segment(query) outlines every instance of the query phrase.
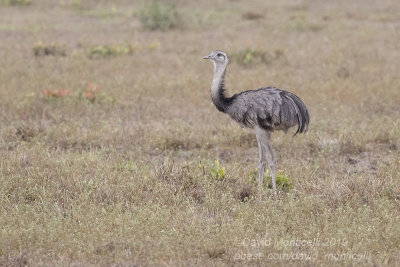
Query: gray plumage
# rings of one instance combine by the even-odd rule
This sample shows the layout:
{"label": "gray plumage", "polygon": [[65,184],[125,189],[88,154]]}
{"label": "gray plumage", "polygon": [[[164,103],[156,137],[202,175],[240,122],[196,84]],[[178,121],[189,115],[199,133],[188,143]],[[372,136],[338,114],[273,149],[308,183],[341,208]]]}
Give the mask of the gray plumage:
{"label": "gray plumage", "polygon": [[276,130],[283,130],[285,133],[290,127],[298,126],[296,133],[303,133],[307,131],[309,122],[309,113],[304,103],[294,94],[278,88],[273,87],[269,87],[246,91],[236,94],[231,97],[226,97],[225,92],[224,79],[226,70],[229,60],[226,54],[220,50],[215,50],[208,56],[203,58],[213,60],[214,66],[214,75],[210,91],[213,102],[219,111],[226,113],[234,120],[239,123],[244,127],[254,129],[258,142],[260,153],[259,176],[259,185],[262,186],[264,172],[267,158],[270,167],[274,192],[276,193],[276,158],[270,143],[270,134]]}

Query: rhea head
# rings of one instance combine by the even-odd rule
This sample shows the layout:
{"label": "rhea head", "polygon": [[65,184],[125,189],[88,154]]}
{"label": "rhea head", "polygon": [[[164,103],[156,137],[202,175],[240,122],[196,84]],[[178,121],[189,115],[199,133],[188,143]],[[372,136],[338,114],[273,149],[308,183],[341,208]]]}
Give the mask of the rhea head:
{"label": "rhea head", "polygon": [[225,66],[227,65],[229,60],[227,55],[223,51],[217,50],[213,50],[210,55],[203,57],[203,59],[207,59],[211,60],[214,64],[214,69],[217,69],[218,67]]}

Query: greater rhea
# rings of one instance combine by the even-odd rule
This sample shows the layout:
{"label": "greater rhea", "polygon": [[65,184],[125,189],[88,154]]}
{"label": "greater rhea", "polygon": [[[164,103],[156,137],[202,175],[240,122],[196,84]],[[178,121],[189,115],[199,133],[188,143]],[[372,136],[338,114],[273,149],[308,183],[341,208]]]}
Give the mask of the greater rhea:
{"label": "greater rhea", "polygon": [[227,66],[229,61],[227,54],[219,50],[215,50],[209,55],[203,58],[213,61],[214,67],[214,74],[210,90],[212,100],[218,110],[228,114],[234,120],[239,123],[244,127],[253,129],[257,139],[259,149],[258,182],[259,186],[262,187],[263,180],[266,164],[268,159],[274,193],[276,194],[276,156],[271,145],[270,139],[272,131],[282,130],[286,133],[289,128],[298,125],[296,133],[303,133],[307,131],[309,123],[309,114],[305,105],[299,97],[292,93],[275,87],[267,87],[254,90],[250,90],[228,97],[225,94],[224,80]]}

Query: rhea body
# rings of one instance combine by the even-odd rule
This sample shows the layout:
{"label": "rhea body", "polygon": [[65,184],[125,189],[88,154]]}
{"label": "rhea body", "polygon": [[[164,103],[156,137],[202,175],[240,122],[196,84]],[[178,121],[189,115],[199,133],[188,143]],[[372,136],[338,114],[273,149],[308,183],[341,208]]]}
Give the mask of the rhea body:
{"label": "rhea body", "polygon": [[309,123],[309,114],[305,105],[299,97],[292,93],[275,87],[267,87],[254,90],[250,90],[239,93],[227,98],[225,94],[225,89],[224,80],[227,66],[229,62],[228,56],[223,51],[215,50],[209,56],[203,57],[212,61],[214,65],[214,73],[210,91],[212,100],[218,110],[228,114],[232,119],[240,124],[244,127],[253,129],[257,139],[259,149],[258,182],[259,186],[262,186],[265,168],[268,162],[272,179],[273,188],[275,195],[277,191],[276,186],[276,156],[271,145],[270,139],[272,131],[281,130],[285,132],[291,127],[298,126],[296,133],[303,133],[307,131]]}

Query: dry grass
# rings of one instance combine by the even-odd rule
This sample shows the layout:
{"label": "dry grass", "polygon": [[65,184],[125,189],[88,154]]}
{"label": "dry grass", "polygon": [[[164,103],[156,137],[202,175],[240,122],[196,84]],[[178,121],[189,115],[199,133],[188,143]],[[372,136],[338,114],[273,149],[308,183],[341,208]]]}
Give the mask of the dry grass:
{"label": "dry grass", "polygon": [[[26,6],[1,5],[0,13],[0,265],[9,266],[35,265],[165,265],[169,266],[282,265],[400,265],[400,87],[400,51],[398,46],[400,5],[392,1],[323,1],[310,3],[295,1],[242,1],[168,1],[180,15],[179,26],[149,32],[139,19],[147,3],[128,1],[34,1]],[[230,93],[265,85],[278,86],[298,94],[310,108],[311,120],[309,132],[296,138],[280,133],[273,134],[273,144],[278,155],[278,168],[293,180],[294,188],[282,191],[276,198],[268,188],[260,190],[250,180],[257,166],[257,145],[253,134],[242,129],[216,110],[210,100],[208,89],[212,75],[212,66],[200,58],[214,49],[221,49],[233,55],[247,48],[283,56],[266,64],[242,65],[232,61],[227,73],[227,86]],[[98,46],[116,47],[125,43],[132,45],[132,52],[92,60],[87,51]],[[52,55],[34,57],[33,48],[39,42],[63,44],[66,56]],[[213,175],[216,158],[225,169],[224,175]],[[101,90],[91,90],[93,83]]]}

